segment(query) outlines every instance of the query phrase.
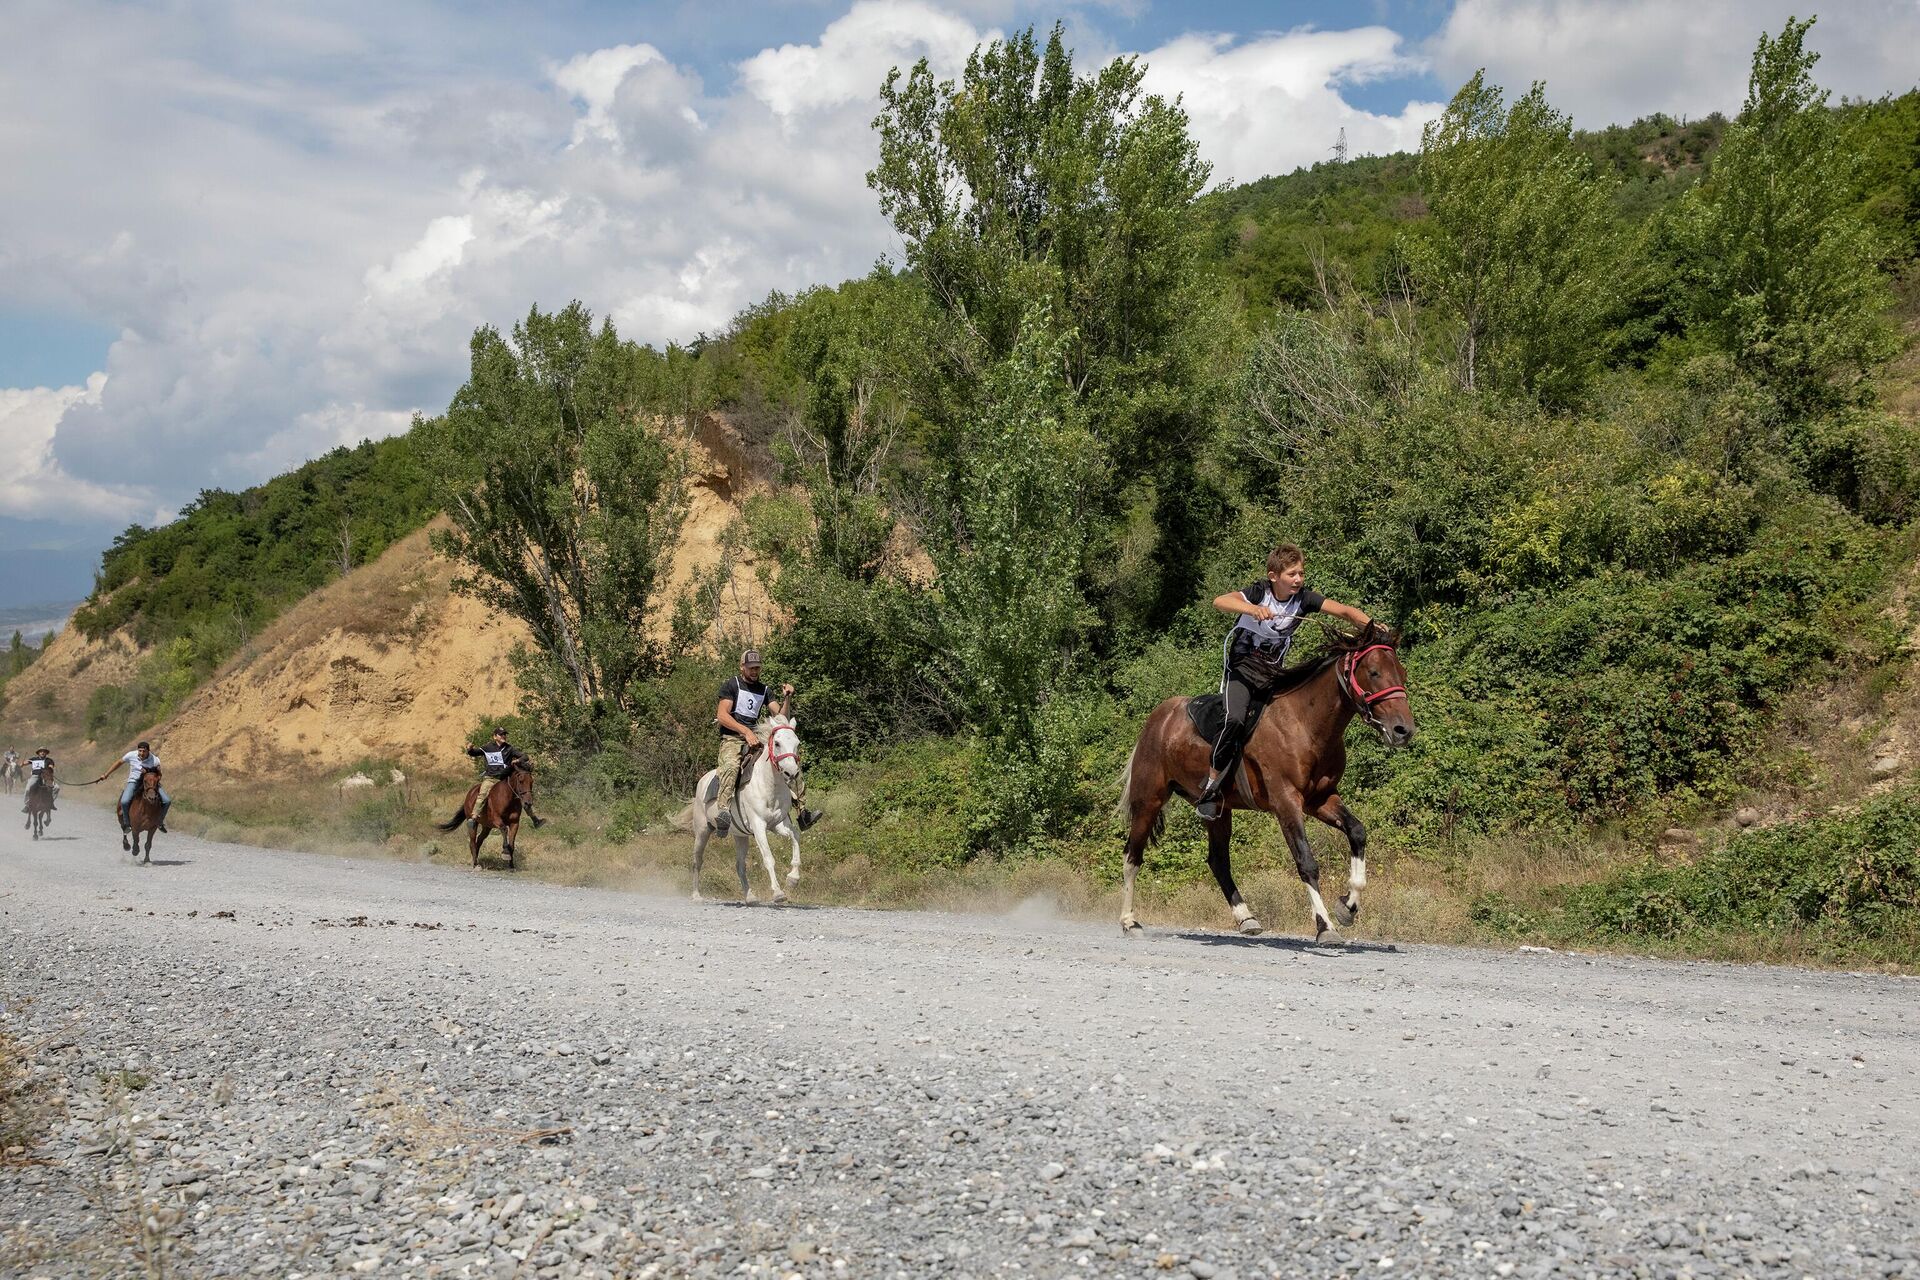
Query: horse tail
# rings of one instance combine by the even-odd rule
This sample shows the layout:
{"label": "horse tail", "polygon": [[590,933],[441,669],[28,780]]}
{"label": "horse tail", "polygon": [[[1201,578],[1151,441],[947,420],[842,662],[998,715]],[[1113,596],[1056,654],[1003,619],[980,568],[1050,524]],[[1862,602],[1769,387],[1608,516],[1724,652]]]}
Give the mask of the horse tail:
{"label": "horse tail", "polygon": [[435,829],[444,832],[450,832],[467,819],[464,802],[449,821],[443,824],[435,824]]}
{"label": "horse tail", "polygon": [[689,832],[693,830],[695,813],[697,806],[696,802],[691,801],[670,819],[670,824],[676,831]]}

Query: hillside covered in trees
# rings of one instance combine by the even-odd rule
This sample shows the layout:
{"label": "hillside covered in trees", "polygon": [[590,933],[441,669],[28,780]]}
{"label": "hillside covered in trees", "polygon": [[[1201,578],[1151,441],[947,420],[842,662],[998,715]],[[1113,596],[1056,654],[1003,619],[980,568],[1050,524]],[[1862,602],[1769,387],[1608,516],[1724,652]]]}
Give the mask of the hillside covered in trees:
{"label": "hillside covered in trees", "polygon": [[[1391,759],[1356,732],[1348,792],[1389,852],[1458,863],[1507,838],[1633,851],[1670,823],[1706,822],[1792,767],[1767,750],[1791,699],[1836,680],[1867,675],[1883,718],[1913,659],[1900,576],[1915,562],[1920,430],[1892,392],[1920,247],[1920,95],[1833,105],[1819,88],[1803,22],[1761,38],[1738,114],[1576,133],[1541,85],[1515,96],[1475,76],[1411,155],[1364,158],[1213,192],[1179,106],[1143,94],[1136,64],[1079,69],[1060,40],[1027,33],[977,51],[959,85],[904,67],[882,87],[873,191],[905,254],[862,280],[766,299],[719,334],[661,353],[625,341],[578,305],[474,336],[468,385],[406,439],[341,453],[244,495],[209,494],[175,525],[123,535],[80,626],[133,628],[185,682],[307,589],[443,508],[468,590],[527,624],[537,644],[519,657],[524,739],[565,758],[636,822],[675,803],[701,765],[720,659],[694,649],[701,596],[667,599],[659,567],[685,504],[671,440],[695,412],[720,411],[778,468],[781,485],[751,505],[739,537],[779,569],[769,586],[784,615],[768,664],[801,688],[810,754],[832,778],[859,779],[859,810],[835,846],[902,867],[1039,857],[1116,871],[1113,781],[1149,707],[1215,684],[1222,622],[1205,601],[1248,580],[1277,541],[1305,546],[1311,585],[1400,625],[1422,736]],[[1475,902],[1487,926],[1683,936],[1735,926],[1827,931],[1850,953],[1920,955],[1920,857],[1910,840],[1916,792],[1881,787],[1867,810],[1733,837],[1714,856],[1726,892],[1700,896],[1658,867],[1604,875],[1575,893]],[[1172,880],[1199,872],[1201,834],[1184,810],[1149,869]],[[641,622],[665,610],[683,618],[670,638]]]}

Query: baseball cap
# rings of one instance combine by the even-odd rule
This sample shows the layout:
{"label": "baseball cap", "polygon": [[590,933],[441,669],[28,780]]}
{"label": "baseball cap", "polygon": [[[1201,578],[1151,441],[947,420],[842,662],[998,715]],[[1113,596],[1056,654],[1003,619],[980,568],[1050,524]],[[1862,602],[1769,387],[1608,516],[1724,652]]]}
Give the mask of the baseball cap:
{"label": "baseball cap", "polygon": [[758,666],[763,664],[762,652],[757,649],[749,648],[743,652],[740,660],[741,666]]}

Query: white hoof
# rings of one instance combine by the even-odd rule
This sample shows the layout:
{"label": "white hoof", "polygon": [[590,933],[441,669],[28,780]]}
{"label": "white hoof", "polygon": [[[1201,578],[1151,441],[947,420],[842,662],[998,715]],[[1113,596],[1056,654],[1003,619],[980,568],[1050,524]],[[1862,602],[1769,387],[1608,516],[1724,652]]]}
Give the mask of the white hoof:
{"label": "white hoof", "polygon": [[1264,925],[1256,918],[1251,916],[1239,922],[1237,927],[1240,934],[1247,936],[1257,936],[1264,933]]}
{"label": "white hoof", "polygon": [[705,901],[704,896],[697,888],[691,895],[691,900],[697,902]]}
{"label": "white hoof", "polygon": [[799,882],[800,874],[798,870],[791,870],[786,877],[786,882],[789,887],[793,887]]}
{"label": "white hoof", "polygon": [[788,895],[782,891],[776,891],[771,900],[774,905],[782,905],[788,902]]}
{"label": "white hoof", "polygon": [[1329,924],[1323,922],[1316,936],[1315,941],[1317,945],[1336,946],[1344,946],[1345,940],[1339,931]]}
{"label": "white hoof", "polygon": [[1136,920],[1129,918],[1121,920],[1121,933],[1123,937],[1135,939],[1144,937],[1144,929]]}

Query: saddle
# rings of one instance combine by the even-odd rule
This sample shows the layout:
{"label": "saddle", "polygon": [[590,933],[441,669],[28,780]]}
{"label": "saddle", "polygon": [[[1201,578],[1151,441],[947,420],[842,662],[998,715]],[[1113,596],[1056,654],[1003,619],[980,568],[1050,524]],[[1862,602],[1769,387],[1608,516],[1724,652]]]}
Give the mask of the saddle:
{"label": "saddle", "polygon": [[[1217,744],[1226,720],[1223,695],[1217,692],[1190,698],[1185,709],[1192,727],[1210,747]],[[1267,705],[1267,698],[1258,698],[1250,705],[1245,732],[1250,737]]]}
{"label": "saddle", "polygon": [[[1242,660],[1235,671],[1257,691],[1247,717],[1246,732],[1249,740],[1268,704],[1276,698],[1292,691],[1323,670],[1330,660],[1324,658],[1288,668],[1257,656],[1253,661]],[[1216,744],[1225,725],[1224,695],[1217,692],[1189,698],[1186,709],[1188,717],[1196,732],[1210,745]]]}
{"label": "saddle", "polygon": [[[766,747],[765,740],[746,750],[741,755],[736,774],[736,780],[744,779]],[[703,803],[710,804],[717,800],[720,782],[717,771],[706,787],[703,797]],[[738,797],[740,788],[736,784],[736,796],[734,810],[738,815]]]}

